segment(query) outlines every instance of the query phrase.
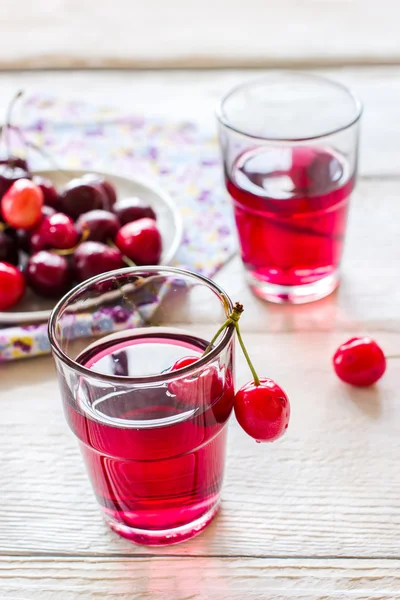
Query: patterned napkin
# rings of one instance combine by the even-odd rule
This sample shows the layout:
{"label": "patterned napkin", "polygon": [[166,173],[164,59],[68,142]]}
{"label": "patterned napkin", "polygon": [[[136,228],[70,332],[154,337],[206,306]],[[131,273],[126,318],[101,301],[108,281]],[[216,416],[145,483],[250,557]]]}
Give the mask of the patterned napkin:
{"label": "patterned napkin", "polygon": [[[132,176],[136,175],[152,179],[169,192],[176,203],[183,217],[184,233],[183,241],[174,261],[174,265],[196,271],[210,277],[232,256],[236,249],[236,242],[232,212],[223,184],[217,139],[204,134],[192,123],[175,123],[118,113],[113,109],[103,108],[80,102],[66,102],[56,99],[33,96],[23,102],[16,120],[29,140],[40,147],[56,161],[60,167],[114,172],[121,175]],[[4,361],[49,353],[50,349],[47,334],[47,324],[0,329],[0,361]],[[55,166],[34,150],[28,152],[28,160],[32,169],[47,169]],[[96,332],[112,330],[116,324],[111,315],[103,315],[101,323],[91,324]],[[15,151],[22,151],[19,138],[15,137],[11,142]]]}

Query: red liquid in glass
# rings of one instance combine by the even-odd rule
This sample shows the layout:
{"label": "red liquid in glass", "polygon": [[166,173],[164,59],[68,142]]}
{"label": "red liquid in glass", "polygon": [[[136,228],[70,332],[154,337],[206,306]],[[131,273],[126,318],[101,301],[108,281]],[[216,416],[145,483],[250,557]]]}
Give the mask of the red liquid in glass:
{"label": "red liquid in glass", "polygon": [[286,286],[297,286],[316,282],[336,272],[342,254],[350,195],[354,186],[354,175],[350,176],[348,166],[343,157],[327,149],[304,147],[287,148],[260,148],[246,152],[237,159],[231,173],[226,175],[226,186],[232,198],[244,265],[253,277],[261,282]]}
{"label": "red liquid in glass", "polygon": [[[196,398],[182,402],[171,396],[167,385],[109,390],[82,382],[75,398],[68,398],[68,393],[64,394],[66,415],[70,426],[80,441],[80,446],[96,497],[110,526],[126,537],[149,544],[168,543],[165,539],[165,531],[191,524],[217,507],[223,478],[227,428],[225,426],[233,406],[233,390],[231,370],[219,369],[222,385],[217,389],[208,379]],[[151,358],[151,373],[159,373],[170,368],[179,357],[201,354],[207,345],[206,341],[187,335],[158,333],[151,335],[145,334],[103,341],[81,354],[78,361],[95,371],[126,376],[143,376]],[[170,543],[190,537],[197,531],[187,531],[182,537],[171,535]],[[131,535],[128,528],[143,531],[143,540],[137,531]],[[145,535],[148,530],[154,533],[150,539]]]}

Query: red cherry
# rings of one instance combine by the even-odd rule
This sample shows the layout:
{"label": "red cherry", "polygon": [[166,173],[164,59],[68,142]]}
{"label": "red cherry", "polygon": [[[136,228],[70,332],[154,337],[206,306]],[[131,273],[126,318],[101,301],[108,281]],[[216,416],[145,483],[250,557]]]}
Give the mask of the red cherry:
{"label": "red cherry", "polygon": [[27,229],[31,229],[37,225],[41,219],[41,211],[43,204],[43,194],[41,189],[31,181],[27,179],[19,179],[14,183],[4,195],[1,201],[1,208],[3,217],[8,224],[16,228]]}
{"label": "red cherry", "polygon": [[290,405],[288,397],[282,389],[273,381],[267,378],[263,378],[257,387],[253,381],[247,383],[236,393],[234,403],[235,414],[238,422],[247,434],[259,442],[271,442],[277,439],[283,435],[287,429],[290,417]]}
{"label": "red cherry", "polygon": [[372,385],[380,379],[386,370],[386,358],[381,348],[375,341],[368,337],[355,337],[350,339],[339,347],[335,353],[333,359],[333,363],[335,371],[339,378],[343,381],[354,386],[363,387]]}
{"label": "red cherry", "polygon": [[124,225],[120,230],[115,239],[116,244],[123,254],[133,261],[138,265],[147,265],[158,264],[161,256],[162,246],[162,241],[160,233],[154,220],[148,218],[144,218]]}
{"label": "red cherry", "polygon": [[63,213],[55,213],[42,221],[37,229],[32,234],[30,244],[32,252],[37,252],[44,249],[69,249],[74,247],[78,241],[78,234],[72,219]]}
{"label": "red cherry", "polygon": [[117,216],[121,224],[122,225],[144,218],[150,218],[156,221],[156,214],[151,206],[145,203],[144,201],[137,197],[128,198],[130,197],[119,200],[119,201],[115,203],[112,210]]}
{"label": "red cherry", "polygon": [[187,356],[188,357],[183,357],[177,360],[172,367],[171,370],[174,371],[178,370],[195,363],[195,362],[199,360],[199,357]]}
{"label": "red cherry", "polygon": [[73,263],[76,279],[80,282],[99,274],[121,268],[125,266],[122,255],[118,249],[110,247],[102,243],[93,241],[88,241],[80,244],[74,254],[73,259]]}
{"label": "red cherry", "polygon": [[35,175],[32,179],[35,184],[42,190],[45,205],[52,208],[56,210],[59,208],[59,195],[54,185],[50,179],[41,176]]}
{"label": "red cherry", "polygon": [[28,284],[36,293],[45,297],[59,297],[69,289],[71,282],[71,274],[67,258],[45,250],[43,250],[29,257],[26,267],[26,277]]}
{"label": "red cherry", "polygon": [[[176,396],[178,400],[187,405],[193,407],[210,405],[222,394],[224,385],[216,367],[212,365],[198,373],[170,382],[168,386],[169,392]],[[172,367],[172,372],[193,364],[198,361],[200,357],[194,357],[188,356],[177,360]]]}
{"label": "red cherry", "polygon": [[80,235],[87,241],[94,241],[105,242],[108,240],[113,240],[118,232],[120,225],[117,216],[110,212],[100,209],[81,214],[76,222],[76,226]]}
{"label": "red cherry", "polygon": [[91,210],[108,208],[109,202],[105,191],[100,182],[93,180],[88,176],[71,180],[61,194],[59,200],[59,206],[61,211],[75,220],[82,214]]}
{"label": "red cherry", "polygon": [[0,262],[0,310],[7,310],[19,302],[23,295],[26,287],[25,280],[20,270],[15,266],[5,262]]}

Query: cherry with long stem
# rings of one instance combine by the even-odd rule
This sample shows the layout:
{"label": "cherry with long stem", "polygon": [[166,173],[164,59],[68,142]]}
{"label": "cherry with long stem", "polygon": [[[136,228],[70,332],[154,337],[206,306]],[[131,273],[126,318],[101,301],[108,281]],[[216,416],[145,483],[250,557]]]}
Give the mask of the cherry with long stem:
{"label": "cherry with long stem", "polygon": [[207,355],[211,350],[215,342],[221,334],[228,326],[233,325],[235,329],[238,339],[240,345],[248,365],[253,376],[254,384],[258,387],[260,384],[260,380],[258,376],[252,363],[242,338],[240,330],[239,321],[240,317],[244,310],[243,305],[239,303],[236,303],[233,310],[225,321],[218,330],[212,339],[204,352],[202,356]]}
{"label": "cherry with long stem", "polygon": [[14,128],[11,124],[11,119],[13,110],[17,101],[22,97],[24,91],[19,90],[14,96],[10,102],[7,109],[6,117],[4,125],[1,130],[1,133],[4,140],[5,145],[8,159],[12,156],[11,149],[10,130]]}

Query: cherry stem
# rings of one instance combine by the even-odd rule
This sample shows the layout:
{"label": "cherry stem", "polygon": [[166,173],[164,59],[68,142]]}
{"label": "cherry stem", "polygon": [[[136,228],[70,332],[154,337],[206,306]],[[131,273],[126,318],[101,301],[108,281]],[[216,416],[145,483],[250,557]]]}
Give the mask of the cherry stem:
{"label": "cherry stem", "polygon": [[227,327],[234,323],[230,315],[226,320],[221,326],[213,337],[212,339],[203,353],[202,356],[203,357],[208,354],[211,350],[215,342],[220,335],[224,330]]}
{"label": "cherry stem", "polygon": [[242,304],[236,303],[233,310],[229,315],[225,322],[221,326],[213,337],[209,344],[201,356],[203,357],[208,354],[211,350],[215,342],[227,326],[233,325],[236,331],[238,339],[240,345],[249,367],[253,376],[254,382],[256,386],[260,386],[260,380],[258,376],[252,363],[242,338],[239,325],[239,321],[240,317],[244,310]]}
{"label": "cherry stem", "polygon": [[[122,254],[122,258],[123,260],[128,266],[133,267],[137,267],[137,264],[129,258],[126,256]],[[107,245],[117,250],[119,250],[115,243],[110,239],[108,240],[107,241]]]}
{"label": "cherry stem", "polygon": [[63,170],[57,163],[49,153],[40,146],[29,140],[23,132],[20,127],[15,126],[10,124],[8,129],[15,131],[24,145],[42,155],[45,159],[49,161],[55,169],[57,171],[61,174],[68,180],[72,179],[71,178],[70,174]]}
{"label": "cherry stem", "polygon": [[385,357],[387,360],[390,359],[399,359],[400,357],[399,353],[398,355],[394,354],[395,355],[385,355]]}
{"label": "cherry stem", "polygon": [[23,90],[19,90],[14,96],[10,102],[7,109],[6,118],[4,125],[1,132],[4,132],[4,139],[8,158],[12,157],[11,156],[11,143],[9,133],[10,133],[10,129],[14,129],[11,124],[11,118],[14,107],[17,100],[23,95]]}
{"label": "cherry stem", "polygon": [[252,373],[255,386],[258,387],[261,383],[256,371],[252,363],[244,343],[241,334],[239,324],[240,323],[236,322],[235,327],[238,339],[240,345],[247,362],[251,372]]}

